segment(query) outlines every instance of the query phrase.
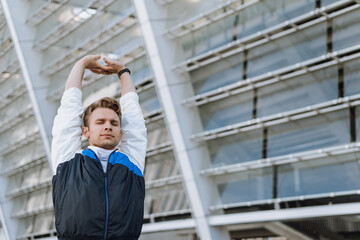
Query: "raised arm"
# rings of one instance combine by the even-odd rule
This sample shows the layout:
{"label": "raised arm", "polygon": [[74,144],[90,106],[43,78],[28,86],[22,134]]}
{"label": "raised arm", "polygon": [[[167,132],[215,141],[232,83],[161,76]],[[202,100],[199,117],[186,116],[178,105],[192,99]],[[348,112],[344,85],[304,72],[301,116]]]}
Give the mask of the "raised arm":
{"label": "raised arm", "polygon": [[[136,92],[135,86],[129,73],[125,72],[121,74],[120,79],[122,88],[122,92],[120,100],[120,104],[121,108],[122,116],[121,122],[122,138],[119,145],[120,150],[127,155],[132,162],[139,167],[142,172],[144,170],[147,142],[147,130],[145,125],[145,121],[143,115],[139,102],[139,97]],[[104,62],[109,66],[114,68],[113,73],[117,74],[126,67],[118,61],[114,61],[104,58]],[[104,71],[99,69],[95,70],[92,69],[90,70],[96,73],[104,73]]]}
{"label": "raised arm", "polygon": [[85,69],[100,69],[105,72],[102,74],[111,74],[114,68],[107,66],[103,66],[96,61],[100,58],[100,55],[88,55],[76,62],[69,75],[65,87],[65,91],[62,97],[60,106],[54,120],[52,132],[52,146],[51,148],[52,168],[54,175],[58,165],[73,158],[76,153],[81,151],[82,119],[82,115],[84,110],[82,104],[82,98],[81,85]]}

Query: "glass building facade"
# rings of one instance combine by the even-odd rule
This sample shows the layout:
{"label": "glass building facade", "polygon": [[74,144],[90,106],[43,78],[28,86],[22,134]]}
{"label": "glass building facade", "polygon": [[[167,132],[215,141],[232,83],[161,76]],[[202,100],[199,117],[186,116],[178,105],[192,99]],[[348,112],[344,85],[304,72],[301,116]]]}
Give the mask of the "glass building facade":
{"label": "glass building facade", "polygon": [[[148,129],[148,141],[145,170],[146,190],[144,222],[141,240],[165,239],[184,240],[277,239],[360,239],[360,2],[356,0],[102,0],[1,0],[0,9],[0,239],[56,239],[51,183],[52,177],[50,154],[52,122],[60,102],[67,76],[76,60],[88,54],[100,53],[124,63],[131,71]],[[83,82],[83,106],[105,96],[120,98],[121,86],[117,77],[96,75],[86,70]],[[89,143],[83,138],[83,148]]]}

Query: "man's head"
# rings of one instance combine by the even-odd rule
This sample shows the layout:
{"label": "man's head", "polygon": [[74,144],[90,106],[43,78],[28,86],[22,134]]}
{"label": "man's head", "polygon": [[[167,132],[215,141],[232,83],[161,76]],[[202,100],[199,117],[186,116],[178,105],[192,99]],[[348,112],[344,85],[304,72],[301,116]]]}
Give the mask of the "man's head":
{"label": "man's head", "polygon": [[83,121],[84,125],[83,130],[83,135],[88,138],[90,145],[107,149],[113,149],[117,146],[121,139],[121,129],[120,131],[121,115],[120,106],[118,102],[114,99],[107,97],[105,97],[93,103],[86,108],[84,114]]}

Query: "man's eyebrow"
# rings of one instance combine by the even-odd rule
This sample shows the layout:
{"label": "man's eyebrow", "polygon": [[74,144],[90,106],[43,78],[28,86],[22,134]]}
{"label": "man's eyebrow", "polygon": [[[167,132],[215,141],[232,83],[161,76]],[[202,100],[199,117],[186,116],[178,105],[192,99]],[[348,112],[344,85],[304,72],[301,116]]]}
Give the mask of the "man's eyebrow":
{"label": "man's eyebrow", "polygon": [[108,120],[112,122],[119,122],[119,120],[115,119],[100,118],[99,118],[95,119],[95,121],[104,121]]}

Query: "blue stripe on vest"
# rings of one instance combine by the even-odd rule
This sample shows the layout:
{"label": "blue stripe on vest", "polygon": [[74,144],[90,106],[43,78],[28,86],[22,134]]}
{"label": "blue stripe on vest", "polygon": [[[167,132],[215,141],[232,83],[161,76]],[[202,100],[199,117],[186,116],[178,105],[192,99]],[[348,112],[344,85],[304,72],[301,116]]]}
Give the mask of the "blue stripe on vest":
{"label": "blue stripe on vest", "polygon": [[[129,170],[134,172],[134,174],[138,175],[142,177],[143,177],[143,175],[140,169],[133,163],[129,160],[128,156],[120,152],[115,152],[110,155],[109,163],[113,164],[111,165],[120,164],[126,166]],[[97,160],[95,161],[99,162],[99,160],[95,153],[90,149],[87,149],[82,151],[83,156],[87,156],[91,158]]]}
{"label": "blue stripe on vest", "polygon": [[128,156],[120,152],[115,152],[110,156],[109,163],[111,163],[113,165],[117,164],[121,164],[127,167],[129,170],[134,172],[134,174],[138,175],[142,177],[143,177],[143,175],[140,169],[133,163],[129,160]]}
{"label": "blue stripe on vest", "polygon": [[90,149],[86,149],[82,151],[83,156],[87,156],[91,158],[96,160],[97,162],[101,162],[100,161],[94,152]]}

